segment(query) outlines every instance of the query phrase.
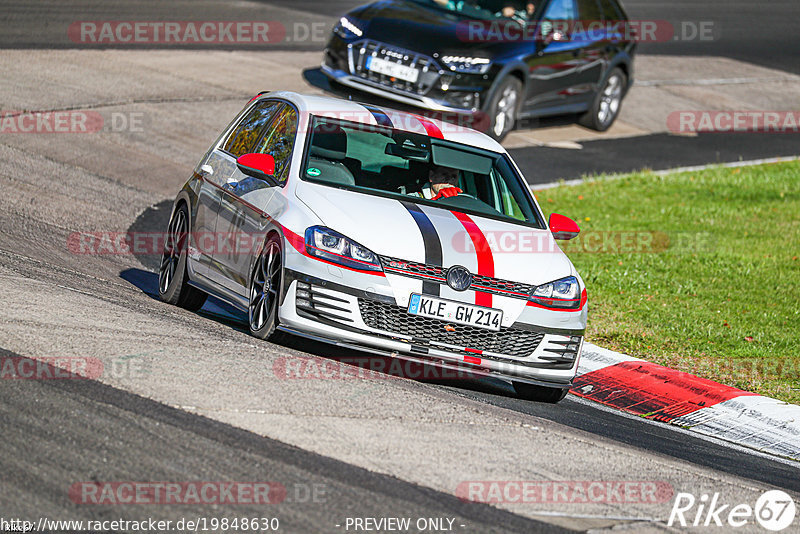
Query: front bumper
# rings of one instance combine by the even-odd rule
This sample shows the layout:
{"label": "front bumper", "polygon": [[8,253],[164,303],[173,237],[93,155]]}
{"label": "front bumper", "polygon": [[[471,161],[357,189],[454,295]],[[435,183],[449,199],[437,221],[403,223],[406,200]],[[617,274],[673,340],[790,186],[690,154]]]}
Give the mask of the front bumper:
{"label": "front bumper", "polygon": [[365,41],[380,47],[391,48],[412,57],[414,52],[394,48],[390,45],[367,40],[347,42],[334,34],[326,48],[321,69],[325,75],[343,85],[402,103],[435,111],[459,114],[474,113],[481,109],[484,99],[492,84],[490,76],[455,73],[441,67],[434,58],[424,57],[429,69],[426,75],[429,81],[414,90],[401,82],[393,83],[378,77],[372,79],[361,70],[356,59]]}
{"label": "front bumper", "polygon": [[[583,342],[582,331],[560,331],[517,324],[497,334],[491,331],[474,332],[465,327],[451,334],[435,328],[446,322],[408,315],[392,296],[379,292],[376,286],[361,291],[327,279],[287,269],[285,273],[284,299],[280,309],[280,322],[282,330],[342,346],[450,369],[468,370],[478,376],[490,376],[507,381],[517,381],[557,388],[569,388],[575,375]],[[392,330],[393,317],[427,321],[421,336],[419,329],[412,333],[406,322],[404,331]],[[565,346],[578,345],[574,353],[564,354]],[[439,334],[455,336],[450,342]]]}

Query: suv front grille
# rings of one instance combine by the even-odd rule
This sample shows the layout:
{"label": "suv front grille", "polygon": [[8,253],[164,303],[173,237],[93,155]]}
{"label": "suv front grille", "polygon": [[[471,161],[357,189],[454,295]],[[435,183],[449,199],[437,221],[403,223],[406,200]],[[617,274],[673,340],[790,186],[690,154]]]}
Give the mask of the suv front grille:
{"label": "suv front grille", "polygon": [[[440,76],[439,72],[441,68],[433,58],[407,50],[371,40],[364,40],[353,44],[349,50],[350,67],[353,74],[366,80],[402,91],[419,95],[424,95],[435,85]],[[370,56],[417,69],[420,75],[416,82],[411,82],[398,79],[367,69],[367,60]]]}
{"label": "suv front grille", "polygon": [[359,297],[358,302],[363,321],[368,327],[383,331],[392,332],[410,337],[414,342],[431,341],[518,357],[530,356],[536,349],[544,337],[543,333],[511,328],[501,328],[499,332],[475,327],[450,323],[446,321],[409,314],[404,308],[393,305]]}

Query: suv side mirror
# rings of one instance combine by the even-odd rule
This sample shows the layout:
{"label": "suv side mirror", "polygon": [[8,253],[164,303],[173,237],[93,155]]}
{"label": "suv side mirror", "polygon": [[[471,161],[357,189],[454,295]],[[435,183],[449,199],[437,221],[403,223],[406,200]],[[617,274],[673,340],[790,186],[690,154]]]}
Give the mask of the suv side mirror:
{"label": "suv side mirror", "polygon": [[570,240],[578,236],[580,229],[575,221],[565,216],[555,213],[550,215],[548,224],[553,237],[558,240]]}
{"label": "suv side mirror", "polygon": [[238,158],[236,162],[238,169],[244,174],[267,182],[271,185],[278,185],[274,177],[275,169],[275,161],[272,155],[265,154],[249,153]]}

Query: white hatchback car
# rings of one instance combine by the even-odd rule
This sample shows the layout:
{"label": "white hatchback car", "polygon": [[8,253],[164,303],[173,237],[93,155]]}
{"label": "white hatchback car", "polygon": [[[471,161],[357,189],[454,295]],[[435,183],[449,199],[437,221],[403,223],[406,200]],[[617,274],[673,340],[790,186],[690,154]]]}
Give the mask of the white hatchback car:
{"label": "white hatchback car", "polygon": [[577,370],[587,318],[587,295],[584,282],[554,240],[574,238],[580,230],[572,220],[553,213],[548,224],[515,163],[497,142],[478,132],[413,115],[343,100],[281,92],[260,95],[252,100],[209,149],[175,200],[159,275],[159,294],[164,301],[197,310],[210,293],[248,313],[250,330],[256,337],[273,339],[287,333],[449,369],[469,370],[510,381],[521,397],[556,403],[565,396]]}

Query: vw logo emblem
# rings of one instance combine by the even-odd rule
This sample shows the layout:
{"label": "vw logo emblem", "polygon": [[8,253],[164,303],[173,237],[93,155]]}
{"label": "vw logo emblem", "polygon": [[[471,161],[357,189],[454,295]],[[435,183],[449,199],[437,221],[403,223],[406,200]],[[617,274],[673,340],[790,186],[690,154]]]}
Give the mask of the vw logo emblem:
{"label": "vw logo emblem", "polygon": [[461,266],[456,266],[449,269],[447,275],[447,282],[448,286],[457,291],[465,291],[472,285],[472,274],[465,268]]}

